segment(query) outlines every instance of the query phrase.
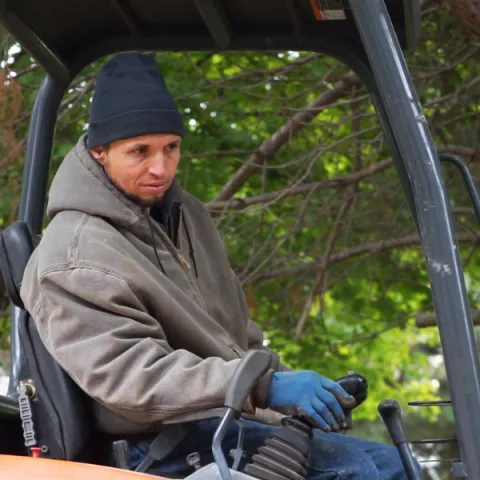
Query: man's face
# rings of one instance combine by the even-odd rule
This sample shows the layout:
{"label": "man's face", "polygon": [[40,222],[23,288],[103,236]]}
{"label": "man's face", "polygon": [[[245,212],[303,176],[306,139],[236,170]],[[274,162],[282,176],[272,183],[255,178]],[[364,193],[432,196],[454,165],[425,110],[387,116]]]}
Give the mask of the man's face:
{"label": "man's face", "polygon": [[141,206],[148,208],[152,206],[162,198],[173,182],[180,159],[180,146],[181,136],[170,134],[153,134],[112,142],[108,149],[97,147],[92,150],[92,154],[103,166],[112,183],[129,198]]}

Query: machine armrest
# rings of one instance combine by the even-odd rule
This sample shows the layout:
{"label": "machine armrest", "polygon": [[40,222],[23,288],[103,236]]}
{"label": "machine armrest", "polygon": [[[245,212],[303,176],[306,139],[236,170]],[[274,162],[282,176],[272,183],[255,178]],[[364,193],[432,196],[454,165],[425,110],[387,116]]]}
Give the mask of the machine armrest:
{"label": "machine armrest", "polygon": [[224,416],[227,410],[224,406],[219,408],[216,408],[205,410],[190,412],[173,416],[164,421],[163,424],[177,424],[210,419],[215,418],[220,418]]}
{"label": "machine armrest", "polygon": [[[170,427],[157,435],[151,444],[147,455],[136,469],[137,472],[146,472],[154,461],[161,461],[176,448],[188,432],[188,425],[184,428],[182,424],[219,417],[222,419],[215,433],[212,445],[212,449],[216,462],[221,462],[220,471],[228,470],[228,465],[221,449],[221,444],[227,428],[230,421],[239,418],[248,395],[259,378],[266,373],[271,363],[271,354],[265,350],[253,349],[247,352],[241,360],[233,375],[227,390],[223,407],[200,411],[191,412],[171,417],[163,422],[164,425],[170,425]],[[119,468],[123,465],[128,464],[126,441],[121,441],[113,446],[116,454],[116,463]]]}

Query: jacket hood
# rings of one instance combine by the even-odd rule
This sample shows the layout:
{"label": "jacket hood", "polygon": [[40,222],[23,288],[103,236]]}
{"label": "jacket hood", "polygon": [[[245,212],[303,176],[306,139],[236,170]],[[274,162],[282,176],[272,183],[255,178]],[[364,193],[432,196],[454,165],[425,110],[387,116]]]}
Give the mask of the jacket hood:
{"label": "jacket hood", "polygon": [[[146,211],[119,191],[106,175],[103,168],[94,158],[86,147],[86,133],[80,137],[77,143],[67,155],[57,171],[51,186],[47,206],[47,214],[51,220],[62,211],[74,210],[93,216],[103,217],[116,226],[129,229],[141,237],[150,236],[150,231]],[[172,186],[180,197],[181,191],[180,187],[175,181]]]}

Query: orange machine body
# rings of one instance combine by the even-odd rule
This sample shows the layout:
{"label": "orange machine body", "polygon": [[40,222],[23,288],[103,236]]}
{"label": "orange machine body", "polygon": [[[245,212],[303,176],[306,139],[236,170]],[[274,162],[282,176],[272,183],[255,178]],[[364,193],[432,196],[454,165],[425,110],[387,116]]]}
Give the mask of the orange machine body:
{"label": "orange machine body", "polygon": [[154,479],[158,480],[162,477],[160,477],[113,468],[81,463],[21,456],[0,455],[0,476],[1,480],[108,480],[143,480]]}

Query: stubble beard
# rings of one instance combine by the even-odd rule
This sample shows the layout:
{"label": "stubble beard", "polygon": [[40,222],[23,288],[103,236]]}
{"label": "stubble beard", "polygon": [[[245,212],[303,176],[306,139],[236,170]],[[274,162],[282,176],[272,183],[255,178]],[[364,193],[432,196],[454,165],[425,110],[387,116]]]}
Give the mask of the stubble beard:
{"label": "stubble beard", "polygon": [[104,166],[104,171],[109,180],[116,189],[128,199],[137,205],[144,209],[152,208],[158,205],[162,202],[163,196],[157,196],[147,200],[142,198],[137,195],[129,193],[122,188],[118,183],[114,181],[108,173],[107,169]]}

